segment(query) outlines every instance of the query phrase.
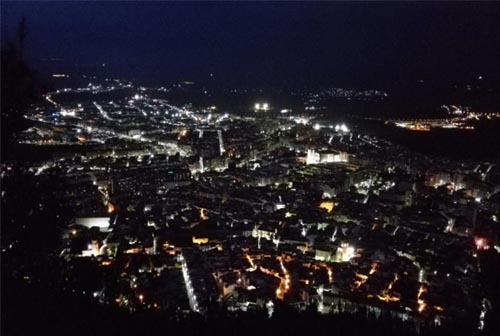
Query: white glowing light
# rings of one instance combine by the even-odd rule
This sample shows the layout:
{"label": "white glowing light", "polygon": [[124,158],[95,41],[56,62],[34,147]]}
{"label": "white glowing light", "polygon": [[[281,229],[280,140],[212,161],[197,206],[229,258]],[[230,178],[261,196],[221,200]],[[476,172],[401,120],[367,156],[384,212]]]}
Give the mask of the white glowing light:
{"label": "white glowing light", "polygon": [[343,256],[343,261],[349,261],[354,255],[354,248],[350,246],[348,247],[347,247]]}
{"label": "white glowing light", "polygon": [[321,126],[318,124],[316,124],[313,126],[314,130],[318,131],[319,129],[320,131]]}
{"label": "white glowing light", "polygon": [[349,130],[345,124],[343,124],[340,126],[340,130],[343,132],[349,132]]}
{"label": "white glowing light", "polygon": [[301,124],[306,125],[309,121],[309,120],[305,118],[299,118],[301,117],[293,119],[297,124]]}

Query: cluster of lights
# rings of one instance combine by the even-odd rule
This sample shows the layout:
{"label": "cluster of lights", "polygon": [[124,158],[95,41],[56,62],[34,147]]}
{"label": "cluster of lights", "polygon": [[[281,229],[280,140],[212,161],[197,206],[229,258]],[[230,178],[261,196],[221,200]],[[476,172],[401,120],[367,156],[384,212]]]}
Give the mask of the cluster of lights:
{"label": "cluster of lights", "polygon": [[348,262],[354,257],[355,253],[355,248],[347,243],[343,243],[342,242],[341,247],[338,248],[337,252],[340,256],[340,260],[343,262]]}
{"label": "cluster of lights", "polygon": [[258,267],[250,256],[251,255],[246,254],[246,258],[249,262],[251,266],[251,268],[247,269],[248,272],[252,272],[256,271]]}
{"label": "cluster of lights", "polygon": [[377,295],[377,298],[383,301],[388,302],[400,301],[399,297],[389,295],[389,293],[392,289],[393,286],[399,278],[398,279],[398,274],[396,273],[393,281],[389,283],[388,287],[383,291],[382,292],[381,294]]}
{"label": "cluster of lights", "polygon": [[306,125],[309,123],[309,119],[302,117],[297,117],[295,118],[290,118],[293,119],[297,124],[301,124]]}
{"label": "cluster of lights", "polygon": [[61,109],[60,114],[62,115],[60,116],[66,117],[64,116],[75,117],[76,115],[76,111],[72,109],[71,110]]}
{"label": "cluster of lights", "polygon": [[421,313],[425,310],[426,306],[427,306],[425,302],[421,297],[422,294],[427,291],[424,286],[421,286],[419,289],[417,296],[418,310],[419,313]]}
{"label": "cluster of lights", "polygon": [[373,263],[369,272],[369,275],[359,274],[361,273],[356,273],[355,276],[360,280],[356,280],[354,283],[354,287],[357,288],[358,288],[366,282],[369,276],[370,275],[374,274],[376,272],[378,265],[377,263]]}
{"label": "cluster of lights", "polygon": [[179,258],[182,264],[182,271],[188,295],[190,306],[193,311],[198,312],[200,311],[199,308],[196,295],[195,296],[194,291],[189,274],[186,262],[182,254],[179,257]]}
{"label": "cluster of lights", "polygon": [[[346,133],[350,131],[348,127],[344,124],[336,124],[335,126],[333,125],[329,125],[328,128],[333,129],[337,132],[341,132]],[[316,131],[320,131],[319,130],[324,127],[327,127],[317,123],[313,125],[313,129]]]}
{"label": "cluster of lights", "polygon": [[284,282],[282,277],[281,280],[280,286],[277,291],[277,295],[278,297],[278,292],[281,293],[283,293],[283,296],[290,288],[291,278],[288,272],[283,263],[283,261],[282,257],[278,257],[279,263],[280,261],[280,266],[285,277],[284,278]]}
{"label": "cluster of lights", "polygon": [[[395,126],[413,131],[423,131],[427,132],[432,130],[433,128],[456,129],[470,130],[474,130],[474,125],[467,125],[466,121],[471,119],[480,120],[480,116],[486,116],[487,119],[491,119],[496,115],[486,114],[481,114],[470,113],[463,117],[459,118],[459,117],[447,119],[438,119],[432,120],[426,119],[407,121],[398,121],[390,120],[386,121],[386,124],[394,123]],[[459,110],[459,114],[463,113]]]}
{"label": "cluster of lights", "polygon": [[269,104],[267,103],[256,103],[254,107],[255,110],[258,111],[265,111],[269,110]]}
{"label": "cluster of lights", "polygon": [[291,284],[291,277],[283,262],[283,258],[280,256],[277,257],[278,262],[279,261],[281,269],[284,275],[282,278],[279,273],[257,265],[251,256],[245,253],[246,260],[247,259],[251,266],[251,267],[245,270],[249,272],[253,272],[259,269],[262,273],[270,275],[280,280],[280,284],[276,290],[276,298],[282,300],[285,294],[289,291]]}
{"label": "cluster of lights", "polygon": [[489,249],[489,245],[487,239],[485,238],[480,237],[476,237],[474,240],[475,245],[477,250],[485,250]]}
{"label": "cluster of lights", "polygon": [[338,124],[336,125],[335,126],[335,131],[337,132],[341,131],[342,132],[349,132],[349,128],[344,124]]}

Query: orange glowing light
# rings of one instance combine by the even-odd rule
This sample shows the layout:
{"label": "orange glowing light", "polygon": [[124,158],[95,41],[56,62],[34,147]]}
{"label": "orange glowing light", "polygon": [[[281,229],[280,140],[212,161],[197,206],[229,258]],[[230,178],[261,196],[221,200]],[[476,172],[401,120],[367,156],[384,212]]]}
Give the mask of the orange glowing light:
{"label": "orange glowing light", "polygon": [[114,212],[115,210],[115,206],[110,202],[109,201],[107,206],[108,210],[108,214],[109,212],[110,214]]}
{"label": "orange glowing light", "polygon": [[323,202],[318,206],[321,208],[327,210],[328,213],[330,213],[332,212],[334,207],[334,203],[332,202],[325,202],[327,201]]}
{"label": "orange glowing light", "polygon": [[254,261],[250,256],[251,255],[246,254],[245,256],[246,258],[249,262],[251,266],[251,268],[247,269],[247,271],[252,272],[256,270],[257,270],[257,266]]}
{"label": "orange glowing light", "polygon": [[368,278],[368,276],[363,274],[355,273],[355,276],[360,279],[358,281],[357,279],[354,283],[355,288],[358,288],[366,282]]}
{"label": "orange glowing light", "polygon": [[[325,263],[322,263],[318,266],[324,267],[327,272],[329,285],[333,283],[333,272],[331,268]],[[315,267],[313,268],[317,268],[316,265],[314,265]]]}
{"label": "orange glowing light", "polygon": [[369,275],[362,274],[358,273],[355,273],[355,276],[360,279],[358,281],[357,279],[354,283],[354,287],[357,288],[361,287],[367,280],[369,276],[375,273],[378,266],[378,264],[377,263],[373,263],[369,272]]}
{"label": "orange glowing light", "polygon": [[141,249],[139,248],[130,248],[132,249],[125,250],[124,253],[127,254],[137,254],[141,252]]}
{"label": "orange glowing light", "polygon": [[[288,272],[284,264],[281,256],[278,256],[277,259],[280,263],[281,270],[284,274],[284,277],[280,276],[279,272],[273,271],[268,269],[261,266],[259,268],[262,273],[267,274],[276,278],[280,280],[280,282],[276,291],[276,298],[282,300],[284,296],[289,290],[291,286],[291,277]],[[247,271],[252,271],[257,268],[251,257],[247,254],[246,256],[253,268],[247,269]]]}
{"label": "orange glowing light", "polygon": [[423,299],[421,299],[421,295],[427,291],[425,288],[426,287],[421,286],[419,289],[417,296],[418,310],[419,313],[422,313],[425,309],[427,305]]}
{"label": "orange glowing light", "polygon": [[396,302],[400,300],[400,298],[395,296],[391,296],[387,294],[381,295],[380,294],[376,296],[378,299],[383,301],[386,302]]}
{"label": "orange glowing light", "polygon": [[291,279],[290,275],[289,275],[288,271],[284,265],[282,257],[277,257],[278,261],[280,262],[280,266],[285,277],[284,276],[284,281],[283,283],[283,278],[280,277],[281,280],[280,287],[282,287],[284,283],[284,291],[283,295],[290,289]]}
{"label": "orange glowing light", "polygon": [[369,272],[370,276],[371,275],[375,273],[378,266],[378,264],[377,263],[373,263]]}
{"label": "orange glowing light", "polygon": [[409,124],[407,128],[412,131],[424,131],[426,132],[431,130],[430,126],[429,125],[421,124]]}
{"label": "orange glowing light", "polygon": [[208,238],[197,238],[193,236],[192,239],[193,244],[199,244],[197,245],[206,244],[210,241],[209,240]]}
{"label": "orange glowing light", "polygon": [[398,274],[395,274],[394,280],[391,282],[390,282],[388,286],[381,294],[377,295],[377,298],[383,301],[388,302],[396,302],[400,300],[400,298],[396,296],[389,295],[389,293],[392,289],[393,286],[399,278],[398,279]]}

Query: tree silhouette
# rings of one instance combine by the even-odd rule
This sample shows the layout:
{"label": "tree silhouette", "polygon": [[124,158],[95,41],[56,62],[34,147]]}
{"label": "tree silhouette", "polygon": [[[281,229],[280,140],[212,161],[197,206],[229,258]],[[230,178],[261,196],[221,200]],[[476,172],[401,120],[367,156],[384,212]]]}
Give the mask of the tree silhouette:
{"label": "tree silhouette", "polygon": [[22,114],[23,110],[39,97],[39,92],[34,72],[23,59],[22,51],[23,51],[27,34],[26,22],[24,18],[20,21],[17,39],[17,44],[11,41],[7,41],[1,48],[1,116],[2,152],[3,158],[14,141],[15,132],[19,131],[24,125]]}

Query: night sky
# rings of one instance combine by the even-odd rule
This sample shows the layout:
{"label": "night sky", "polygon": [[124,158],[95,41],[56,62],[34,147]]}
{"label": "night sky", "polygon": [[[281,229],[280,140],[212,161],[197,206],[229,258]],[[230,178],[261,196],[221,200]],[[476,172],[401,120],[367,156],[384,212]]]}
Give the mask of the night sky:
{"label": "night sky", "polygon": [[28,26],[27,53],[32,62],[38,64],[42,58],[63,58],[65,63],[84,69],[106,63],[105,72],[110,75],[147,81],[204,80],[209,79],[230,85],[312,84],[352,85],[364,87],[382,88],[420,79],[444,81],[451,80],[465,80],[482,76],[487,80],[500,80],[500,3],[233,3],[180,3],[160,2],[138,3],[95,2],[85,3],[66,2],[34,3],[1,1],[2,43],[13,34],[21,17],[25,15]]}

